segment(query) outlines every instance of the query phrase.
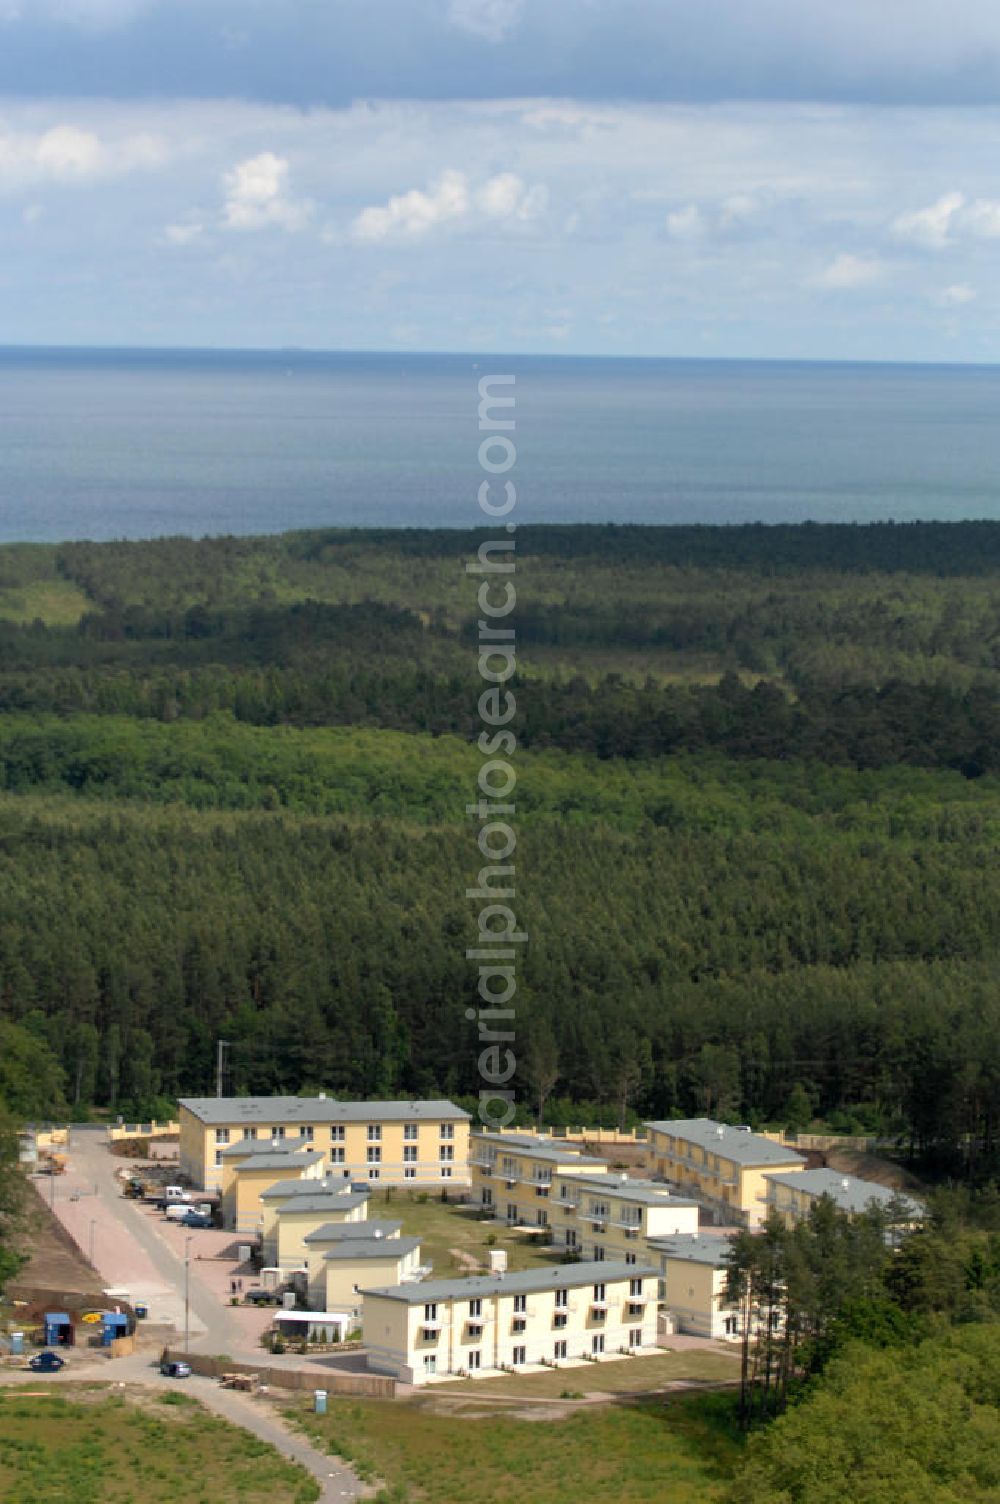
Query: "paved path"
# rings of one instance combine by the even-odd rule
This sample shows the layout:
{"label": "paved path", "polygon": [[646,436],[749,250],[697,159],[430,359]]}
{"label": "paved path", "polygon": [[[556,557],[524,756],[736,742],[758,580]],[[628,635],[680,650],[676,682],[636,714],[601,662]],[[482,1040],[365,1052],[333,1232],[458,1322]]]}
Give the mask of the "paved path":
{"label": "paved path", "polygon": [[[180,1333],[184,1327],[185,1260],[158,1231],[158,1226],[138,1205],[122,1196],[115,1174],[116,1160],[109,1154],[104,1129],[73,1127],[68,1171],[55,1182],[54,1209],[85,1253],[89,1253],[92,1222],[94,1262],[108,1288],[126,1288],[134,1299],[147,1301],[152,1321],[173,1322]],[[319,1451],[300,1432],[290,1429],[270,1404],[219,1387],[215,1381],[196,1377],[180,1382],[162,1378],[148,1350],[112,1362],[97,1351],[79,1350],[61,1375],[29,1377],[38,1385],[94,1378],[120,1383],[170,1386],[183,1382],[208,1408],[248,1430],[307,1468],[322,1486],[321,1504],[364,1498],[370,1492],[342,1462]],[[260,1350],[246,1352],[246,1335],[234,1313],[198,1278],[196,1261],[191,1261],[188,1284],[188,1314],[192,1343],[206,1351],[259,1358]],[[0,1375],[0,1383],[27,1381],[29,1374],[8,1370]]]}

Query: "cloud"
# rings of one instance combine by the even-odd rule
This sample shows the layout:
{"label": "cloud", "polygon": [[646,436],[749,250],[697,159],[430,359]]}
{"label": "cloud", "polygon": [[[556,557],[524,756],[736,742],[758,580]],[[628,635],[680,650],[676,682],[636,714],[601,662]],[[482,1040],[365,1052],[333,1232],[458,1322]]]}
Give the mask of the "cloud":
{"label": "cloud", "polygon": [[841,253],[811,281],[813,286],[833,290],[851,290],[866,287],[882,279],[886,269],[885,264],[878,259],[861,257],[848,253]]}
{"label": "cloud", "polygon": [[494,44],[501,42],[516,28],[523,10],[523,0],[449,0],[448,19],[452,26],[468,34],[481,37]]}
{"label": "cloud", "polygon": [[385,205],[366,207],[354,220],[350,229],[354,239],[368,242],[419,238],[436,228],[472,220],[477,214],[494,223],[530,221],[543,211],[547,200],[547,191],[541,184],[530,188],[514,173],[501,173],[487,180],[473,193],[466,173],[449,168],[425,190],[416,189],[391,197]]}
{"label": "cloud", "polygon": [[202,236],[205,226],[199,222],[192,221],[169,224],[164,228],[164,236],[168,243],[178,246],[187,246]]}
{"label": "cloud", "polygon": [[902,239],[933,247],[942,247],[948,244],[954,220],[965,203],[964,195],[959,192],[951,192],[943,195],[933,203],[921,209],[899,215],[893,221],[891,227],[895,235]]}
{"label": "cloud", "polygon": [[965,305],[974,300],[977,296],[976,290],[967,284],[957,283],[948,286],[941,290],[935,299],[944,307],[956,307]]}
{"label": "cloud", "polygon": [[671,238],[679,240],[697,239],[704,235],[707,227],[703,214],[697,205],[689,204],[668,214],[666,220],[667,232]]}
{"label": "cloud", "polygon": [[307,200],[295,200],[288,194],[289,172],[288,160],[271,152],[264,152],[240,162],[225,175],[226,198],[223,208],[223,221],[226,227],[239,230],[278,227],[290,231],[301,229],[311,215],[313,205]]}
{"label": "cloud", "polygon": [[158,138],[144,131],[109,141],[91,129],[74,124],[62,123],[40,132],[0,132],[0,186],[17,188],[42,182],[73,183],[113,176],[159,165],[167,158],[166,148]]}

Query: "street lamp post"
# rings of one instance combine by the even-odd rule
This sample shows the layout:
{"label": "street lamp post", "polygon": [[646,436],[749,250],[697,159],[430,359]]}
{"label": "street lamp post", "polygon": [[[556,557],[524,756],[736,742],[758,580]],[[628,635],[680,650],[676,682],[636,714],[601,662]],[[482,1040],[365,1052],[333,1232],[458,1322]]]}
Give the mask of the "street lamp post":
{"label": "street lamp post", "polygon": [[186,1354],[189,1349],[189,1291],[190,1245],[193,1235],[189,1235],[185,1240],[184,1264],[185,1268],[184,1295],[184,1350]]}
{"label": "street lamp post", "polygon": [[95,1219],[91,1219],[90,1224],[89,1255],[89,1260],[92,1266],[94,1265],[95,1247],[95,1235],[96,1223]]}

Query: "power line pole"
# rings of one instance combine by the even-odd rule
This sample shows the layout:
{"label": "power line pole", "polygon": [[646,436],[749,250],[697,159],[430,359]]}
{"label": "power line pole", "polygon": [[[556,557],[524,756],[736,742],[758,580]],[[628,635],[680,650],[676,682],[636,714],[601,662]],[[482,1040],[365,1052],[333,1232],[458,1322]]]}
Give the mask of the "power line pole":
{"label": "power line pole", "polygon": [[220,1038],[217,1043],[216,1093],[217,1098],[221,1098],[224,1093],[223,1088],[226,1071],[225,1060],[225,1052],[230,1048],[230,1043]]}

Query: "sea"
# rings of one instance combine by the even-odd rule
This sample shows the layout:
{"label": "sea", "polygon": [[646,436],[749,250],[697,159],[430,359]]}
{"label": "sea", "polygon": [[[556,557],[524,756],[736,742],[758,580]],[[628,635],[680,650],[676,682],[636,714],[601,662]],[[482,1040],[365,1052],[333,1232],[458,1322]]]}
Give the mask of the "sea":
{"label": "sea", "polygon": [[517,519],[522,522],[725,523],[1000,518],[1000,367],[374,353],[254,352],[0,348],[0,541],[267,533],[312,527],[466,527],[479,525],[478,384],[483,376],[514,375]]}

